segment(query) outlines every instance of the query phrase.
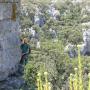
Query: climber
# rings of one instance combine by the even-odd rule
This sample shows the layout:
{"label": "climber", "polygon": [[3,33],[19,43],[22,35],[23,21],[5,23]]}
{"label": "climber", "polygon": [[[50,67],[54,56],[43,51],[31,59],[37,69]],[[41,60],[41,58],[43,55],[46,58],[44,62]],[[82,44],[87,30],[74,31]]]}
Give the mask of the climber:
{"label": "climber", "polygon": [[21,52],[22,54],[20,63],[26,65],[28,61],[29,54],[31,53],[31,49],[29,44],[28,43],[28,39],[26,38],[25,37],[22,41],[22,43],[20,47],[21,48]]}

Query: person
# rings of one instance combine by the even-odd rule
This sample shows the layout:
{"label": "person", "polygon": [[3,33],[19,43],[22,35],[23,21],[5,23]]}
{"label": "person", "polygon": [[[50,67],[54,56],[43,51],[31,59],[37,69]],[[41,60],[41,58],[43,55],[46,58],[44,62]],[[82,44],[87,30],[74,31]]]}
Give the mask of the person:
{"label": "person", "polygon": [[24,65],[26,65],[28,61],[29,54],[31,53],[31,49],[29,44],[28,43],[28,39],[26,38],[25,37],[22,41],[22,43],[20,47],[21,48],[21,52],[22,54],[20,63]]}

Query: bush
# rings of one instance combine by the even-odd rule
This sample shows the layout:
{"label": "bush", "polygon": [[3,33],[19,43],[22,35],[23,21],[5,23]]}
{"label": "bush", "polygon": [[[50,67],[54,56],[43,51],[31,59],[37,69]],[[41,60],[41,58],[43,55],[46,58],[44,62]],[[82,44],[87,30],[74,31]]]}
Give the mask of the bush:
{"label": "bush", "polygon": [[[51,83],[53,87],[53,90],[57,90],[56,86],[57,87],[60,89],[64,86],[65,87],[69,87],[66,85],[68,85],[67,83],[69,75],[71,74],[69,73],[74,73],[74,68],[77,68],[78,66],[78,61],[77,57],[75,58],[69,58],[68,55],[63,53],[63,47],[61,42],[54,43],[50,41],[46,41],[48,42],[42,42],[41,47],[41,49],[36,49],[38,50],[33,49],[31,54],[30,57],[29,63],[26,65],[25,70],[24,77],[28,85],[28,86],[33,87],[37,88],[36,87],[36,82],[37,74],[39,71],[42,75],[46,70],[49,74],[48,79]],[[89,72],[90,64],[89,62],[90,58],[90,57],[82,57],[83,70],[83,74],[87,73]],[[42,78],[44,78],[43,76]]]}

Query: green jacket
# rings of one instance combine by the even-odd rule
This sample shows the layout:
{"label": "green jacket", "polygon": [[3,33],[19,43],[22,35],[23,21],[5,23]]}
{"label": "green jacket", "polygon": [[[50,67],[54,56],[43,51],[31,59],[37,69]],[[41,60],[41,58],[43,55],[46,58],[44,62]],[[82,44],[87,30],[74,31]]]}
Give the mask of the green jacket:
{"label": "green jacket", "polygon": [[30,54],[31,53],[31,49],[29,44],[25,43],[23,45],[22,43],[20,47],[22,51],[22,54]]}

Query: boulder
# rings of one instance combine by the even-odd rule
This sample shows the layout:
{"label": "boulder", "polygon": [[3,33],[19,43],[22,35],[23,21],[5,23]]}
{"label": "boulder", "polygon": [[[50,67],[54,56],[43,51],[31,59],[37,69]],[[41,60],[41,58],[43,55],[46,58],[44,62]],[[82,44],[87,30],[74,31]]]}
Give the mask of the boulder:
{"label": "boulder", "polygon": [[75,45],[73,45],[70,43],[68,43],[66,47],[64,49],[64,53],[68,53],[69,57],[72,58],[76,57],[77,56],[77,52],[75,48]]}
{"label": "boulder", "polygon": [[18,13],[19,15],[18,11],[19,13],[20,0],[0,0],[0,81],[5,80],[10,74],[14,73],[17,69],[17,67],[21,57],[20,44],[19,34],[18,30],[20,25],[19,24],[19,19],[18,15],[19,17]]}
{"label": "boulder", "polygon": [[90,55],[90,29],[86,30],[84,30],[83,35],[83,41],[84,41],[82,50],[81,51],[83,55]]}

